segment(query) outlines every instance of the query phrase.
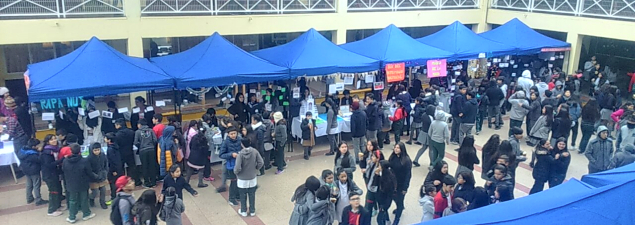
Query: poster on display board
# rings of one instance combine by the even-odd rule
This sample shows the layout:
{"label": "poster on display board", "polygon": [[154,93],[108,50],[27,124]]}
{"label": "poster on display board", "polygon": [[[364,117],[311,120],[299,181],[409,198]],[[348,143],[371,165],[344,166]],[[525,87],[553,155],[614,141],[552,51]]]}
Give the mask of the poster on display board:
{"label": "poster on display board", "polygon": [[384,83],[382,82],[374,82],[373,85],[373,90],[383,90],[384,88]]}
{"label": "poster on display board", "polygon": [[396,82],[403,81],[405,78],[405,63],[392,63],[390,64],[386,64],[386,67],[385,67],[387,82],[391,83],[392,82]]}
{"label": "poster on display board", "polygon": [[330,84],[329,87],[329,94],[335,94],[336,92],[340,92],[340,93],[344,91],[344,87],[345,87],[344,83],[337,83],[333,84]]}
{"label": "poster on display board", "polygon": [[430,78],[443,77],[447,76],[447,61],[446,59],[443,59],[439,60],[428,60],[427,63],[428,72],[427,77]]}

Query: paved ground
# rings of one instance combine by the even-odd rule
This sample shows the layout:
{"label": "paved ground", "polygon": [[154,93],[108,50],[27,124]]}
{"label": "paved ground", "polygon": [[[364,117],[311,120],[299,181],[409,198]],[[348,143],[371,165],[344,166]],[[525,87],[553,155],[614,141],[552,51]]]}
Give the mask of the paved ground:
{"label": "paved ground", "polygon": [[[227,205],[227,193],[220,194],[215,192],[212,186],[205,188],[197,189],[199,193],[197,198],[185,193],[184,200],[186,208],[183,218],[184,224],[207,224],[258,225],[262,224],[273,225],[287,225],[293,206],[290,199],[295,188],[311,175],[319,176],[322,169],[333,169],[333,156],[324,156],[328,145],[320,145],[315,148],[313,157],[308,161],[302,159],[301,146],[296,146],[295,152],[286,155],[289,160],[287,171],[280,175],[274,175],[275,170],[269,170],[266,175],[258,178],[259,188],[256,194],[256,204],[257,216],[242,218],[237,213],[238,208]],[[1,167],[0,172],[0,220],[4,224],[36,224],[40,222],[45,222],[51,225],[66,224],[65,217],[68,211],[62,216],[53,218],[46,216],[46,206],[35,207],[34,205],[26,205],[24,179],[19,180],[19,184],[14,184],[8,167]],[[413,224],[420,220],[422,212],[421,208],[418,204],[418,195],[419,189],[428,171],[427,166],[414,168],[410,187],[405,202],[405,209],[402,220],[402,224]],[[526,196],[534,182],[531,176],[531,168],[524,162],[517,170],[515,195],[517,198]],[[587,173],[587,159],[583,156],[574,152],[567,176],[567,180],[573,177],[578,178]],[[480,135],[476,136],[477,150],[484,144],[491,135],[496,133],[503,137],[507,135],[509,120],[501,130],[496,131],[485,126]],[[108,219],[110,211],[99,208],[92,208],[97,215],[91,222],[78,222],[78,224],[111,224]],[[457,152],[453,150],[459,146],[449,145],[446,149],[446,155],[445,160],[450,164],[450,174],[454,174],[457,167]],[[407,145],[409,153],[413,159],[420,146],[415,145]],[[480,179],[481,168],[477,166],[475,170],[475,176],[477,180],[477,186],[483,185],[484,181]],[[355,180],[361,188],[365,190],[361,174],[358,170]],[[218,187],[220,164],[213,167],[217,181],[212,184]],[[426,151],[419,162],[423,165],[429,165],[429,159]],[[523,143],[520,147],[530,155],[532,149]],[[387,157],[392,149],[392,144],[384,148],[384,153]],[[42,192],[44,199],[48,198],[46,185],[42,185]],[[135,190],[135,195],[139,196],[143,190]],[[327,143],[324,137],[320,139],[320,143]]]}

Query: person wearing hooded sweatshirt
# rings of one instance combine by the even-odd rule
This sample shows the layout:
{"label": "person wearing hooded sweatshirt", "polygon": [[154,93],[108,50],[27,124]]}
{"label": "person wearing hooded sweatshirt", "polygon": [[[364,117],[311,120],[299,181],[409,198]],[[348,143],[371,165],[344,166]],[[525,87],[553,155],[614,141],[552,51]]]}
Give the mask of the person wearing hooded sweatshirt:
{"label": "person wearing hooded sweatshirt", "polygon": [[486,181],[485,187],[491,199],[494,199],[496,189],[500,186],[506,186],[510,193],[507,195],[512,196],[514,186],[511,175],[509,174],[506,166],[501,164],[496,164],[493,169],[493,174],[487,182]]}
{"label": "person wearing hooded sweatshirt", "polygon": [[531,189],[529,194],[534,194],[540,192],[544,189],[544,184],[549,180],[551,163],[552,165],[555,159],[550,152],[552,147],[548,139],[542,139],[536,147],[533,154],[536,159],[536,161],[533,167],[532,176],[535,181],[533,186]]}
{"label": "person wearing hooded sweatshirt", "polygon": [[434,120],[431,124],[428,133],[430,136],[430,163],[431,161],[430,167],[434,166],[439,162],[443,160],[445,153],[445,145],[450,143],[450,134],[447,123],[443,120],[445,116],[443,111],[436,111]]}
{"label": "person wearing hooded sweatshirt", "polygon": [[[209,186],[203,182],[204,175],[200,172],[205,172],[206,167],[209,163],[209,143],[206,137],[206,132],[207,131],[201,130],[191,139],[189,143],[190,147],[190,157],[186,164],[188,169],[185,180],[189,184],[191,176],[196,172],[194,171],[199,171],[198,182],[197,187],[202,188]],[[213,132],[212,130],[208,130],[207,132]]]}
{"label": "person wearing hooded sweatshirt", "polygon": [[422,146],[418,151],[415,158],[413,162],[414,167],[419,167],[420,165],[418,161],[421,155],[426,151],[430,144],[430,136],[428,132],[431,124],[433,120],[433,117],[431,117],[435,114],[436,108],[436,107],[432,105],[428,105],[425,110],[425,112],[423,116],[422,117],[422,122],[421,131],[418,137],[417,136],[417,140]]}
{"label": "person wearing hooded sweatshirt", "polygon": [[89,197],[89,203],[91,207],[95,207],[95,199],[99,193],[99,202],[102,209],[107,209],[106,200],[106,186],[108,185],[108,181],[106,179],[108,171],[108,165],[107,158],[102,149],[101,144],[97,143],[93,143],[90,147],[90,151],[87,158],[90,164],[91,168],[94,173],[99,175],[99,179],[91,179],[90,185],[91,193]]}
{"label": "person wearing hooded sweatshirt", "polygon": [[529,103],[530,101],[529,107],[525,108],[529,111],[528,112],[527,116],[526,131],[528,135],[542,114],[542,105],[540,100],[539,93],[535,92],[530,94]]}
{"label": "person wearing hooded sweatshirt", "polygon": [[546,98],[545,93],[545,91],[549,89],[548,86],[549,85],[542,80],[534,85],[537,87],[540,99],[544,99]]}
{"label": "person wearing hooded sweatshirt", "polygon": [[59,167],[62,163],[63,159],[56,160],[55,155],[59,152],[58,141],[55,135],[49,133],[44,139],[43,144],[44,146],[39,158],[41,165],[42,176],[42,180],[46,182],[49,192],[49,199],[48,216],[58,216],[62,214],[61,206],[62,196],[62,188],[60,180],[60,172]]}
{"label": "person wearing hooded sweatshirt", "polygon": [[145,187],[152,187],[156,185],[156,172],[157,170],[155,161],[157,161],[155,152],[155,148],[157,144],[157,139],[155,134],[153,130],[149,128],[146,119],[140,119],[138,123],[138,128],[135,132],[134,142],[134,146],[137,147],[142,167],[142,173]]}
{"label": "person wearing hooded sweatshirt", "polygon": [[308,219],[305,225],[332,225],[334,221],[336,212],[335,211],[335,206],[334,202],[337,200],[334,198],[329,198],[331,190],[327,186],[323,186],[318,188],[316,192],[316,202],[311,205]]}
{"label": "person wearing hooded sweatshirt", "polygon": [[182,225],[181,214],[185,211],[185,207],[182,199],[178,198],[175,187],[168,187],[166,191],[161,208],[161,212],[159,214],[160,219],[166,222],[166,225]]}
{"label": "person wearing hooded sweatshirt", "polygon": [[82,220],[86,221],[96,216],[96,214],[92,213],[89,207],[88,195],[89,185],[89,181],[98,179],[101,177],[92,171],[88,159],[84,159],[81,155],[81,147],[77,144],[71,144],[70,146],[72,155],[65,159],[62,166],[63,173],[64,173],[69,194],[69,216],[66,220],[70,223],[75,223],[78,210],[82,210],[83,215]]}
{"label": "person wearing hooded sweatshirt", "polygon": [[529,108],[529,103],[526,99],[525,91],[518,91],[512,95],[507,101],[511,104],[510,117],[510,128],[508,134],[510,137],[512,134],[512,128],[515,127],[521,128],[523,122],[528,112],[527,108]]}
{"label": "person wearing hooded sweatshirt", "polygon": [[478,112],[478,103],[473,92],[468,92],[466,95],[466,101],[463,107],[463,113],[461,117],[461,122],[459,130],[459,146],[463,141],[463,140],[467,135],[471,135],[472,129],[474,126],[476,121],[476,117]]}
{"label": "person wearing hooded sweatshirt", "polygon": [[587,158],[589,162],[588,168],[590,174],[604,171],[609,169],[611,157],[613,153],[613,142],[608,136],[608,128],[602,125],[598,127],[597,132],[597,138],[589,142],[586,149],[584,153]]}
{"label": "person wearing hooded sweatshirt", "polygon": [[626,145],[631,144],[635,144],[635,116],[631,116],[633,115],[627,117],[627,121],[626,125],[622,126],[620,129],[619,135],[617,141],[617,147],[618,152],[626,146]]}
{"label": "person wearing hooded sweatshirt", "polygon": [[47,201],[42,199],[40,192],[41,183],[42,179],[40,174],[41,172],[41,168],[40,153],[38,147],[40,141],[36,139],[29,139],[26,143],[26,145],[22,147],[17,156],[20,161],[20,167],[25,175],[27,179],[26,186],[26,194],[27,204],[31,204],[35,201],[37,206],[49,203]]}
{"label": "person wearing hooded sweatshirt", "polygon": [[310,211],[312,207],[316,200],[315,193],[320,187],[320,183],[319,179],[314,176],[311,176],[306,179],[305,183],[296,188],[291,200],[294,204],[294,208],[290,218],[289,225],[306,225],[308,221]]}
{"label": "person wearing hooded sweatshirt", "polygon": [[522,73],[522,77],[518,78],[517,82],[517,86],[524,88],[522,89],[528,92],[522,94],[525,94],[525,98],[529,98],[529,91],[532,86],[534,86],[534,83],[532,79],[531,78],[531,72],[528,70],[524,70]]}
{"label": "person wearing hooded sweatshirt", "polygon": [[498,87],[496,81],[492,80],[490,83],[489,88],[487,89],[485,94],[489,100],[489,103],[487,107],[488,111],[487,113],[488,117],[488,128],[492,128],[492,124],[494,124],[496,129],[500,129],[501,122],[501,112],[500,107],[501,103],[505,98],[505,93],[503,93],[502,89]]}
{"label": "person wearing hooded sweatshirt", "polygon": [[430,221],[434,219],[434,197],[436,196],[437,192],[436,188],[434,186],[430,185],[422,185],[420,189],[420,196],[419,203],[421,207],[422,205],[423,211],[423,215],[421,221],[421,222],[425,222]]}
{"label": "person wearing hooded sweatshirt", "polygon": [[262,112],[262,127],[264,128],[263,139],[263,154],[262,156],[265,164],[263,165],[264,170],[268,170],[272,168],[271,161],[271,157],[275,147],[274,144],[274,137],[272,134],[274,133],[275,127],[271,117],[273,113],[268,111]]}
{"label": "person wearing hooded sweatshirt", "polygon": [[238,205],[237,201],[239,198],[236,176],[234,172],[234,168],[236,163],[236,157],[238,157],[238,154],[242,148],[241,143],[242,138],[238,137],[238,130],[232,126],[227,129],[228,138],[224,139],[221,146],[219,157],[226,160],[225,167],[226,167],[225,174],[226,178],[231,180],[229,191],[229,204],[233,206]]}
{"label": "person wearing hooded sweatshirt", "polygon": [[612,169],[621,167],[632,163],[635,162],[635,145],[629,143],[623,146],[622,151],[617,152],[613,157],[609,165],[609,169]]}
{"label": "person wearing hooded sweatshirt", "polygon": [[174,140],[173,135],[175,131],[175,126],[166,126],[159,141],[157,153],[158,154],[157,159],[158,163],[160,167],[160,177],[165,177],[167,173],[172,165],[177,163],[177,153],[178,149],[177,144]]}
{"label": "person wearing hooded sweatshirt", "polygon": [[561,98],[564,94],[563,82],[559,80],[558,79],[555,83],[555,87],[552,91],[553,95],[557,99]]}
{"label": "person wearing hooded sweatshirt", "polygon": [[355,155],[355,160],[358,165],[360,160],[359,157],[359,153],[365,153],[366,140],[367,120],[366,112],[359,108],[359,102],[354,102],[350,105],[353,112],[351,116],[351,120],[350,124],[351,126],[352,138]]}
{"label": "person wearing hooded sweatshirt", "polygon": [[257,186],[257,180],[256,176],[259,169],[263,167],[264,163],[263,159],[257,150],[251,147],[250,139],[242,139],[241,144],[243,147],[236,158],[235,166],[233,170],[236,176],[240,199],[240,207],[239,214],[244,217],[247,217],[247,198],[249,198],[249,211],[251,216],[255,216],[255,194]]}

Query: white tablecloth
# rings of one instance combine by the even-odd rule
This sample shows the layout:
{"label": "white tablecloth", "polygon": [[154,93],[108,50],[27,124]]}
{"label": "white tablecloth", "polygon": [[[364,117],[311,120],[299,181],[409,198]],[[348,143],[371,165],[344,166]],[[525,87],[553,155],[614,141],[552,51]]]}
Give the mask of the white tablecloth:
{"label": "white tablecloth", "polygon": [[0,149],[0,166],[10,165],[14,163],[16,163],[19,167],[20,163],[20,162],[17,156],[14,151],[13,145],[13,141],[5,141],[7,142],[2,142],[4,143],[3,148]]}
{"label": "white tablecloth", "polygon": [[[314,117],[317,121],[316,137],[325,136],[327,131],[326,126],[327,126],[326,119],[326,114],[321,114],[316,118]],[[338,116],[338,126],[335,133],[339,133],[343,132],[347,133],[351,132],[350,123],[350,117],[346,117],[342,118],[343,117]],[[294,117],[292,124],[292,133],[293,137],[297,138],[301,138],[302,134],[301,128],[300,126],[302,121],[300,117]]]}

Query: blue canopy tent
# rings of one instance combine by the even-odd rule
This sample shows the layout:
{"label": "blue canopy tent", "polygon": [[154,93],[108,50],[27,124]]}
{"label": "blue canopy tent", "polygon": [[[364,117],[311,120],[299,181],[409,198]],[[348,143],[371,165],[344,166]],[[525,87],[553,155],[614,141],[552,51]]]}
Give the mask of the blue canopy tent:
{"label": "blue canopy tent", "polygon": [[71,53],[58,58],[34,64],[28,65],[25,77],[28,84],[27,88],[30,101],[38,101],[43,99],[85,96],[98,96],[170,88],[174,88],[174,79],[145,59],[128,56],[119,52],[94,36],[87,42]]}
{"label": "blue canopy tent", "polygon": [[583,181],[593,186],[597,187],[601,187],[607,185],[621,182],[635,178],[635,163],[631,163],[631,164],[621,167],[614,169],[596,173],[586,175],[582,177],[582,181]]}
{"label": "blue canopy tent", "polygon": [[374,71],[379,69],[379,63],[375,60],[344,50],[325,38],[315,29],[311,28],[299,37],[288,43],[278,46],[251,52],[255,55],[279,66],[285,67],[290,69],[290,74],[294,77],[305,75],[325,75],[339,72],[350,73]]}
{"label": "blue canopy tent", "polygon": [[341,47],[355,53],[374,59],[381,61],[383,67],[388,63],[406,62],[406,66],[419,65],[424,65],[428,59],[440,59],[453,57],[453,53],[430,46],[417,41],[399,29],[399,28],[392,24],[377,33],[362,40],[341,45]]}
{"label": "blue canopy tent", "polygon": [[515,47],[515,55],[523,55],[536,54],[540,53],[543,48],[554,48],[560,51],[570,50],[570,43],[565,42],[548,37],[537,32],[526,25],[516,18],[515,18],[495,29],[479,34],[480,36],[496,42],[502,43],[511,46]]}
{"label": "blue canopy tent", "polygon": [[458,21],[455,22],[435,33],[415,40],[417,40],[425,44],[444,50],[454,53],[456,59],[474,59],[478,58],[480,53],[485,53],[487,57],[494,57],[513,53],[515,47],[499,43],[480,36]]}
{"label": "blue canopy tent", "polygon": [[187,87],[194,88],[213,86],[221,86],[233,84],[239,84],[272,81],[289,79],[288,69],[274,65],[264,60],[254,56],[234,45],[228,41],[216,32],[212,36],[190,49],[177,54],[152,58],[149,60],[162,69],[168,74],[176,78],[176,89],[183,89]]}
{"label": "blue canopy tent", "polygon": [[635,181],[629,181],[598,188],[594,188],[583,182],[572,179],[556,187],[535,194],[510,201],[492,205],[423,223],[424,225],[447,224],[459,225],[466,224],[495,224],[532,225],[539,224],[544,225],[555,224],[631,224],[634,219],[633,209],[635,205],[635,198],[624,198],[626,193],[630,194],[635,186]]}

